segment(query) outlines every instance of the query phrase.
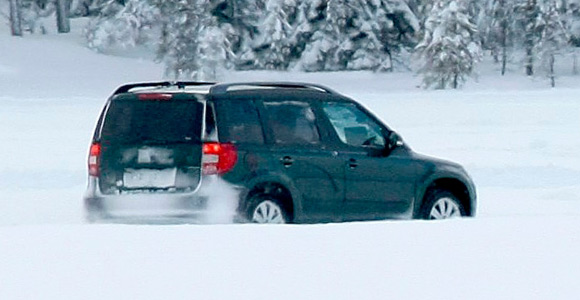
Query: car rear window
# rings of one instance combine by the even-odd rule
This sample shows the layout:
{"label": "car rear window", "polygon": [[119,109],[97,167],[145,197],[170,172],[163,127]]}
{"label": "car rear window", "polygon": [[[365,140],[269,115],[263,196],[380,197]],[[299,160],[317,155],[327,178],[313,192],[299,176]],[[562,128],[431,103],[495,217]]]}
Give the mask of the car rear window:
{"label": "car rear window", "polygon": [[163,143],[192,143],[200,141],[203,116],[203,104],[195,100],[138,100],[134,98],[113,100],[106,113],[101,133],[102,140],[118,144]]}

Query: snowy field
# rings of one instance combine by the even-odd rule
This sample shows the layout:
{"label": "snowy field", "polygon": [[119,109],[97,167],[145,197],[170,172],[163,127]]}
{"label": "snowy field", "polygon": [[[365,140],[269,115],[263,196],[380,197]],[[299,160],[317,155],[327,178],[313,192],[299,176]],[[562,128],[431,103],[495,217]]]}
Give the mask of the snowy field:
{"label": "snowy field", "polygon": [[580,77],[562,73],[554,90],[544,78],[528,79],[521,75],[493,76],[494,66],[483,67],[480,79],[457,91],[424,91],[416,88],[420,80],[409,74],[334,73],[316,74],[254,72],[230,74],[228,80],[296,80],[323,83],[362,102],[402,135],[415,151],[461,162],[473,177],[478,189],[479,206],[477,218],[439,222],[403,221],[310,225],[261,226],[253,225],[182,225],[177,226],[83,225],[81,198],[85,188],[87,151],[96,118],[107,96],[116,86],[131,81],[162,79],[162,67],[146,59],[97,55],[83,47],[81,39],[71,36],[28,36],[23,39],[11,38],[3,27],[0,39],[0,299],[396,299],[577,299],[580,289],[580,251]]}

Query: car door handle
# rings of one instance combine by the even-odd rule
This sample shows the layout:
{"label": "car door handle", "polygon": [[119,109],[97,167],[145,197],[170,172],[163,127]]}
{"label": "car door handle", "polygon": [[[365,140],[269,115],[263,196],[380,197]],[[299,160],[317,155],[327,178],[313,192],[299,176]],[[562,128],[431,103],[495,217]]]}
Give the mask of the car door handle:
{"label": "car door handle", "polygon": [[350,160],[349,158],[348,164],[351,169],[353,169],[357,167],[358,167],[358,163],[356,159],[352,158]]}
{"label": "car door handle", "polygon": [[286,167],[290,167],[294,162],[294,160],[289,156],[284,156],[284,157],[280,159],[281,163]]}

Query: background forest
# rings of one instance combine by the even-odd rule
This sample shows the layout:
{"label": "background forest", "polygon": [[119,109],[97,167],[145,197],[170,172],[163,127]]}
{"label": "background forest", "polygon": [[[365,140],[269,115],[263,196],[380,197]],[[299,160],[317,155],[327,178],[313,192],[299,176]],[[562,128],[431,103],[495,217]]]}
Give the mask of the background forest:
{"label": "background forest", "polygon": [[578,72],[576,57],[580,43],[580,0],[303,0],[16,0],[10,0],[10,12],[2,13],[12,28],[12,34],[17,36],[48,33],[47,24],[57,22],[59,33],[70,32],[69,18],[87,17],[91,19],[84,30],[87,46],[102,53],[111,53],[121,48],[146,48],[155,53],[157,61],[164,63],[167,76],[173,78],[204,80],[218,80],[228,70],[288,70],[312,72],[325,71],[368,70],[377,72],[404,71],[418,72],[423,77],[423,86],[441,89],[458,87],[469,77],[474,75],[475,66],[485,56],[490,56],[500,67],[500,75],[505,74],[508,65],[514,65],[526,75],[546,74],[555,86],[555,61],[561,57],[571,58],[573,74]]}

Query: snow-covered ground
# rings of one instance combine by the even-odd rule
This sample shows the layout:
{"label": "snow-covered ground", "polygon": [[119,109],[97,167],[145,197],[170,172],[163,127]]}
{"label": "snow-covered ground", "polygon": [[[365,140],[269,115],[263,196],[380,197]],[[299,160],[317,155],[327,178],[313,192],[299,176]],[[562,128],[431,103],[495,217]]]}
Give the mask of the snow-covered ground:
{"label": "snow-covered ground", "polygon": [[87,150],[96,118],[108,94],[119,84],[131,81],[162,79],[163,68],[145,59],[98,55],[84,48],[78,35],[10,37],[6,28],[0,27],[0,299],[379,299],[576,299],[579,293],[580,261],[580,137],[580,76],[567,75],[564,63],[556,90],[543,78],[529,79],[514,72],[504,78],[492,75],[493,65],[482,67],[480,79],[457,91],[425,91],[415,88],[421,81],[410,74],[334,73],[318,74],[251,72],[229,74],[227,80],[298,80],[323,83],[364,103],[401,134],[416,151],[462,163],[474,178],[479,192],[478,218],[440,222],[400,221],[314,225],[263,226],[251,225],[181,225],[177,226],[83,225],[81,197],[85,187]]}

